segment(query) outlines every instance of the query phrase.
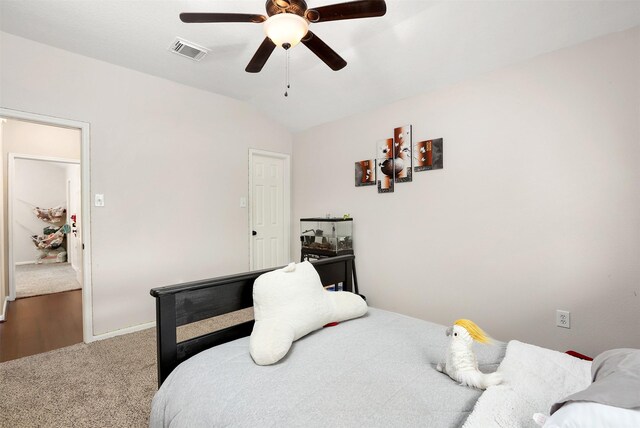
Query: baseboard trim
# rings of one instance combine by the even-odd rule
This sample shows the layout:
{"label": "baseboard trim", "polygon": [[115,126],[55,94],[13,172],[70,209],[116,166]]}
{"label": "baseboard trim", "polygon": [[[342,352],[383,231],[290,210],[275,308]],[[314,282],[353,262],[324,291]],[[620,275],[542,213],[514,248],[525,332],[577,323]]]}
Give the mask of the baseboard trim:
{"label": "baseboard trim", "polygon": [[151,322],[134,326],[129,327],[98,335],[92,335],[91,342],[107,339],[122,335],[136,332],[144,330],[155,327],[156,323],[155,322]]}
{"label": "baseboard trim", "polygon": [[0,312],[0,322],[1,322],[5,321],[6,313],[9,300],[9,297],[6,297],[3,303],[2,312],[1,314]]}
{"label": "baseboard trim", "polygon": [[33,264],[33,265],[37,264],[33,261],[25,261],[23,262],[15,262],[14,265],[17,266],[28,265]]}

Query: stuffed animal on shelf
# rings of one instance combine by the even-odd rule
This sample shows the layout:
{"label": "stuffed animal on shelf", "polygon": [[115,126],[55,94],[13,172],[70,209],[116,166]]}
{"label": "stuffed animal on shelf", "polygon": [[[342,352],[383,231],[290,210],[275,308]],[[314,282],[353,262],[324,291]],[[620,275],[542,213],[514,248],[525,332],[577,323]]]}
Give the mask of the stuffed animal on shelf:
{"label": "stuffed animal on shelf", "polygon": [[438,364],[436,368],[437,370],[450,376],[453,380],[458,381],[462,385],[481,389],[485,389],[490,386],[497,385],[502,382],[502,376],[498,373],[493,373],[487,374],[483,373],[478,369],[478,365],[476,357],[472,349],[472,345],[474,340],[481,343],[487,344],[491,343],[491,338],[479,327],[474,322],[464,319],[460,319],[455,322],[453,326],[448,328],[446,332],[447,336],[451,336],[451,340],[447,352],[446,362],[443,364]]}

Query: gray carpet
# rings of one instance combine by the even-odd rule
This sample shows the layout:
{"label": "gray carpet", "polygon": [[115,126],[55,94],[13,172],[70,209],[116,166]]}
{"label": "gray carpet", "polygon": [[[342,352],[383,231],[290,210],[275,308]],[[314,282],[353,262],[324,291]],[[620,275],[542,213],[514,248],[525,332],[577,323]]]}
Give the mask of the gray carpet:
{"label": "gray carpet", "polygon": [[[79,344],[46,353],[7,362],[0,364],[0,427],[147,427],[151,401],[157,389],[155,328],[88,344]],[[246,321],[253,318],[252,308],[179,328],[177,334],[180,341]]]}
{"label": "gray carpet", "polygon": [[15,267],[15,274],[16,296],[18,298],[54,293],[78,289],[82,288],[76,277],[76,273],[70,263],[60,263],[58,264],[37,264],[19,265]]}

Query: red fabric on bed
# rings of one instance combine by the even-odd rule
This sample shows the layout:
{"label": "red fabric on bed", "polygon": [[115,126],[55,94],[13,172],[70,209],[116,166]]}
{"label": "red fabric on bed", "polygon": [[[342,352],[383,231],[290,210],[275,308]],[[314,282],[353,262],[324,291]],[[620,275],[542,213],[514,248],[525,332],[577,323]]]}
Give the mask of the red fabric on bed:
{"label": "red fabric on bed", "polygon": [[336,326],[340,323],[338,322],[332,322],[327,324],[322,328],[327,327],[331,327]]}
{"label": "red fabric on bed", "polygon": [[593,361],[593,358],[587,356],[572,350],[569,350],[565,352],[567,354],[580,359],[588,361]]}

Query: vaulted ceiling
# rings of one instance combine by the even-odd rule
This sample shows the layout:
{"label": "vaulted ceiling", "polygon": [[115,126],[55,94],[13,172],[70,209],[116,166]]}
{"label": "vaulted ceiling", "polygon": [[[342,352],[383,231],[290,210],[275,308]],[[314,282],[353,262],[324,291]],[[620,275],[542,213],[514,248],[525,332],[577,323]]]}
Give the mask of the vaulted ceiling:
{"label": "vaulted ceiling", "polygon": [[[610,33],[640,25],[640,1],[457,1],[387,0],[388,14],[381,18],[311,24],[311,29],[349,62],[345,69],[334,73],[302,44],[291,50],[291,89],[288,98],[284,98],[285,52],[278,48],[260,74],[249,74],[243,70],[264,37],[262,24],[184,24],[178,19],[179,12],[235,12],[264,14],[265,0],[220,1],[100,0],[1,0],[0,5],[0,30],[98,59],[248,102],[295,132],[421,93],[542,54]],[[168,48],[177,35],[212,50],[200,63],[169,53]],[[306,0],[310,7],[339,2],[330,0]]]}

